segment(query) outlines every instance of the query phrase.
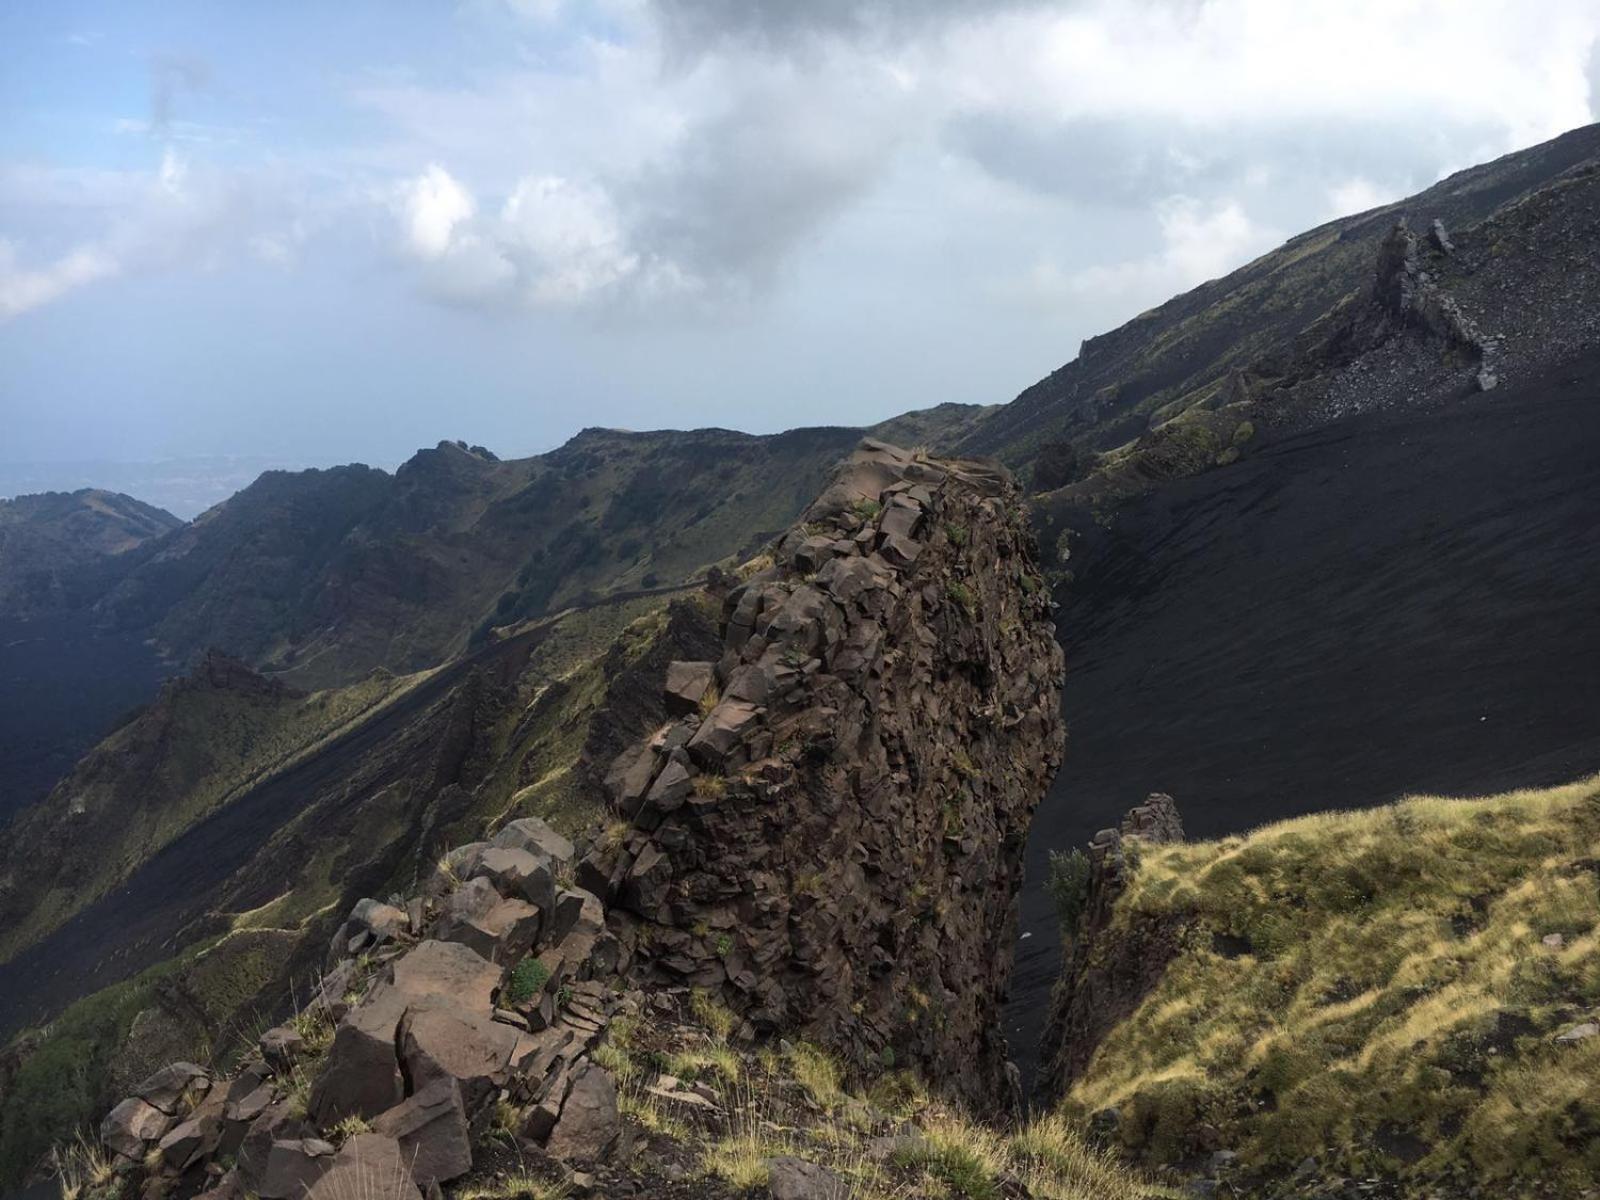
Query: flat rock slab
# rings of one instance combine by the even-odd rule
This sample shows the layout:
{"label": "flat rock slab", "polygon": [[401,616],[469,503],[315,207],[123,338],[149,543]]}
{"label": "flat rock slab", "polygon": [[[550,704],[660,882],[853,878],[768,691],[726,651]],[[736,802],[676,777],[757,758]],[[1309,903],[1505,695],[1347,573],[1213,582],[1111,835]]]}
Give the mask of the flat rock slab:
{"label": "flat rock slab", "polygon": [[392,1137],[377,1133],[364,1133],[350,1138],[338,1152],[331,1165],[309,1189],[305,1200],[421,1200],[421,1193],[399,1142]]}
{"label": "flat rock slab", "polygon": [[411,1000],[437,996],[458,1004],[487,1012],[491,1010],[494,992],[500,984],[501,970],[468,947],[458,943],[426,940],[394,963],[394,988]]}

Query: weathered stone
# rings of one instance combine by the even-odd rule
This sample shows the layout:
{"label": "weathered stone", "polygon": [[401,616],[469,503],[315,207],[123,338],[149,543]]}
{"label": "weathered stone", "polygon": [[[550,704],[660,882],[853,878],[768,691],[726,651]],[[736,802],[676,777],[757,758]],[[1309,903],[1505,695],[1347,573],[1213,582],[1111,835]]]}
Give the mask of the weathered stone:
{"label": "weathered stone", "polygon": [[698,711],[699,704],[712,684],[714,663],[708,662],[685,661],[675,661],[668,664],[665,682],[665,698],[667,711],[672,714],[683,715]]}
{"label": "weathered stone", "polygon": [[541,922],[541,912],[538,907],[521,900],[501,900],[480,917],[441,925],[438,935],[441,939],[466,945],[484,958],[504,965],[516,962],[530,950],[537,940]]}
{"label": "weathered stone", "polygon": [[549,912],[554,904],[554,876],[547,856],[520,848],[492,847],[480,856],[479,871],[490,880],[502,896],[522,899],[539,907],[541,911]]}
{"label": "weathered stone", "polygon": [[175,1115],[192,1107],[196,1096],[209,1089],[210,1081],[204,1068],[190,1062],[174,1062],[162,1068],[135,1087],[134,1094],[169,1115]]}
{"label": "weathered stone", "polygon": [[1570,1044],[1586,1040],[1600,1035],[1600,1024],[1593,1022],[1585,1022],[1567,1030],[1556,1037],[1555,1042],[1562,1044]]}
{"label": "weathered stone", "polygon": [[492,842],[493,846],[523,849],[537,854],[541,853],[557,863],[571,862],[575,851],[571,841],[554,830],[544,821],[534,816],[512,821],[495,835]]}
{"label": "weathered stone", "polygon": [[212,1116],[196,1116],[173,1127],[161,1140],[158,1147],[166,1164],[173,1169],[183,1171],[216,1148],[221,1133],[221,1122]]}
{"label": "weathered stone", "polygon": [[314,1120],[324,1128],[350,1116],[370,1118],[398,1103],[405,1093],[395,1048],[397,1028],[406,1008],[406,999],[384,984],[379,986],[338,1025],[326,1060],[314,1084],[308,1108]]}
{"label": "weathered stone", "polygon": [[653,781],[658,764],[657,752],[646,742],[628,748],[615,759],[604,780],[604,786],[614,806],[626,817],[632,817]]}
{"label": "weathered stone", "polygon": [[607,1157],[615,1147],[622,1132],[615,1085],[608,1072],[594,1062],[585,1062],[576,1071],[555,1125],[548,1138],[546,1149],[551,1156],[563,1161],[599,1162]]}
{"label": "weathered stone", "polygon": [[394,963],[393,990],[412,1000],[430,996],[442,997],[467,1007],[485,1012],[489,1011],[502,974],[501,970],[464,945],[431,939],[420,943]]}
{"label": "weathered stone", "polygon": [[139,1097],[128,1097],[115,1106],[102,1121],[99,1130],[101,1141],[114,1153],[133,1160],[142,1158],[148,1145],[159,1140],[173,1124],[173,1118]]}
{"label": "weathered stone", "polygon": [[682,762],[671,760],[663,767],[645,797],[645,803],[658,812],[669,812],[679,808],[692,792],[692,775]]}
{"label": "weathered stone", "polygon": [[263,1200],[303,1200],[307,1193],[335,1164],[335,1147],[319,1138],[274,1139],[266,1156],[266,1166],[256,1193]]}
{"label": "weathered stone", "polygon": [[242,1184],[247,1192],[260,1193],[260,1183],[264,1177],[272,1145],[282,1139],[297,1139],[313,1132],[305,1121],[295,1113],[287,1101],[278,1101],[268,1106],[250,1125],[239,1146],[237,1164]]}
{"label": "weathered stone", "polygon": [[292,1026],[280,1025],[263,1032],[259,1040],[259,1048],[266,1062],[279,1074],[288,1071],[304,1051],[305,1038]]}
{"label": "weathered stone", "polygon": [[431,1082],[401,1104],[377,1117],[372,1123],[373,1131],[396,1139],[418,1185],[423,1188],[455,1179],[471,1169],[472,1159],[467,1115],[458,1084],[454,1079],[441,1079]]}
{"label": "weathered stone", "polygon": [[793,1156],[777,1156],[765,1160],[769,1170],[768,1187],[773,1200],[841,1200],[850,1193],[845,1179],[824,1166]]}
{"label": "weathered stone", "polygon": [[653,845],[647,845],[636,859],[622,887],[620,901],[623,906],[645,918],[653,918],[664,906],[668,887],[672,879],[671,862]]}
{"label": "weathered stone", "polygon": [[490,1009],[472,1010],[454,1006],[447,1001],[431,1001],[414,1006],[407,1013],[400,1032],[401,1056],[413,1085],[419,1089],[436,1080],[449,1079],[459,1084],[461,1098],[468,1111],[474,1111],[496,1088],[505,1084],[523,1043],[521,1034],[514,1028],[494,1021]]}
{"label": "weathered stone", "polygon": [[311,1186],[304,1200],[422,1200],[422,1195],[401,1146],[394,1138],[378,1133],[362,1133],[348,1139],[338,1151],[330,1166]]}
{"label": "weathered stone", "polygon": [[687,746],[688,752],[696,763],[704,767],[720,766],[739,743],[743,734],[758,719],[761,709],[746,701],[723,699],[707,717]]}

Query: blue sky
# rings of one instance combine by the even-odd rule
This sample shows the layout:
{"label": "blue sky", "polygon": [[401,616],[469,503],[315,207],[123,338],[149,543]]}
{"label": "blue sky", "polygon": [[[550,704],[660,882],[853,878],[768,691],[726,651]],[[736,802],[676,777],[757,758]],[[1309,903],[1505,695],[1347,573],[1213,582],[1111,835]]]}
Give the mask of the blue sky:
{"label": "blue sky", "polygon": [[1073,356],[1079,342],[1319,221],[1420,189],[1444,173],[1594,120],[1599,13],[1591,0],[1544,0],[1536,22],[1514,3],[1232,0],[884,0],[594,0],[440,3],[17,3],[0,8],[0,463],[255,455],[293,462],[400,461],[418,446],[458,436],[510,455],[550,447],[586,424],[644,427],[717,424],[762,431],[820,422],[864,423],[941,401],[998,403]]}

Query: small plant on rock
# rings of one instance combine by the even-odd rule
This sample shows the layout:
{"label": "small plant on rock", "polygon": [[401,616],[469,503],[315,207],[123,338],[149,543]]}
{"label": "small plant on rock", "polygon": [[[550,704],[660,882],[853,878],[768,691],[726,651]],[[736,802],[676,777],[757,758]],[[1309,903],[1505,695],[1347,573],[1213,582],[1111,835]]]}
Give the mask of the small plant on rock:
{"label": "small plant on rock", "polygon": [[543,990],[550,977],[549,968],[536,957],[526,956],[514,967],[508,979],[505,990],[505,1000],[514,1007],[526,1003]]}

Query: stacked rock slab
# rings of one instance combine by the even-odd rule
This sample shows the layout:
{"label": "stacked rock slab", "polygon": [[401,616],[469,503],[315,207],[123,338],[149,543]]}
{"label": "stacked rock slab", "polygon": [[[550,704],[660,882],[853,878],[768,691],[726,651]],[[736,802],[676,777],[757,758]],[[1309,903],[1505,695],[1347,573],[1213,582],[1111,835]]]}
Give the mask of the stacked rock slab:
{"label": "stacked rock slab", "polygon": [[[369,900],[359,902],[332,941],[328,970],[307,1011],[334,1025],[331,1045],[320,1059],[310,1060],[303,1032],[285,1025],[262,1034],[259,1053],[228,1080],[212,1080],[200,1066],[179,1063],[163,1069],[112,1110],[101,1126],[102,1141],[128,1169],[145,1171],[144,1199],[203,1190],[214,1200],[368,1197],[372,1200],[411,1200],[470,1171],[474,1124],[502,1099],[529,1112],[524,1134],[548,1145],[553,1156],[580,1161],[612,1153],[619,1128],[614,1087],[586,1057],[607,1026],[616,997],[608,983],[616,978],[617,947],[596,897],[555,883],[571,872],[574,846],[538,819],[512,821],[489,842],[454,850],[429,882],[427,895],[402,908]],[[361,1130],[336,1146],[339,1130]]]}
{"label": "stacked rock slab", "polygon": [[674,664],[667,676],[669,710],[682,715],[618,758],[607,779],[611,803],[633,826],[621,844],[595,850],[580,867],[579,882],[606,899],[635,981],[707,989],[747,1018],[755,1032],[792,1032],[818,1041],[866,1068],[908,1064],[977,1102],[1003,1098],[1012,1086],[998,1020],[1011,968],[1022,847],[1031,815],[1060,761],[1064,736],[1057,706],[1063,661],[1015,487],[1002,469],[986,463],[934,460],[868,440],[774,551],[771,563],[732,588],[723,604],[723,655],[715,662]]}
{"label": "stacked rock slab", "polygon": [[1076,930],[1067,930],[1068,944],[1061,979],[1052,996],[1051,1009],[1041,1044],[1042,1069],[1034,1092],[1044,1106],[1053,1106],[1087,1067],[1094,1050],[1115,1025],[1128,1017],[1158,982],[1183,945],[1184,926],[1168,918],[1139,918],[1111,933],[1113,908],[1128,884],[1129,838],[1157,845],[1184,841],[1181,817],[1171,795],[1154,793],[1127,813],[1120,828],[1100,830],[1087,847],[1089,871],[1084,900]]}

